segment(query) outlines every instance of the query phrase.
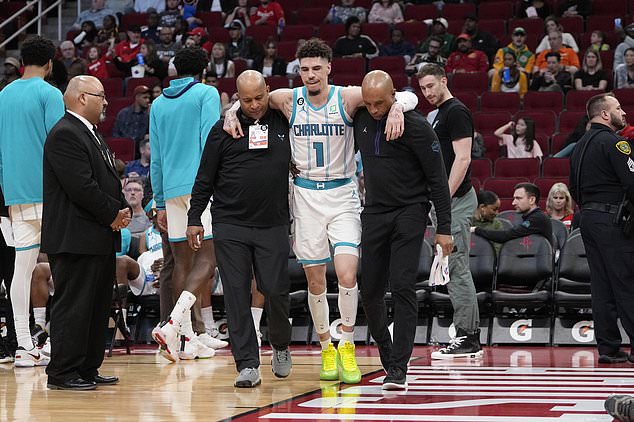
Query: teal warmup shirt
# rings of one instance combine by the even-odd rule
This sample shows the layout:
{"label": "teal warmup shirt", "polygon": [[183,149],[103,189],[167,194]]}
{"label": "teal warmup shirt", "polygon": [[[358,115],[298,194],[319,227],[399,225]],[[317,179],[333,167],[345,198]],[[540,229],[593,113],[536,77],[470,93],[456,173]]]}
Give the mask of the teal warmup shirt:
{"label": "teal warmup shirt", "polygon": [[129,229],[125,228],[124,228],[120,230],[121,234],[121,250],[120,252],[116,252],[116,256],[121,256],[128,255],[130,251],[131,241],[131,233]]}
{"label": "teal warmup shirt", "polygon": [[66,114],[62,94],[59,90],[40,78],[35,77],[24,80],[19,79],[6,86],[0,93],[0,183],[7,205],[41,203],[43,199],[43,147],[47,136],[51,129]]}
{"label": "teal warmup shirt", "polygon": [[150,133],[151,159],[150,172],[157,209],[165,209],[165,200],[185,195],[191,194],[192,189],[209,132],[220,117],[220,98],[216,88],[200,83],[196,83],[192,77],[170,80],[170,86],[153,102],[150,112]]}

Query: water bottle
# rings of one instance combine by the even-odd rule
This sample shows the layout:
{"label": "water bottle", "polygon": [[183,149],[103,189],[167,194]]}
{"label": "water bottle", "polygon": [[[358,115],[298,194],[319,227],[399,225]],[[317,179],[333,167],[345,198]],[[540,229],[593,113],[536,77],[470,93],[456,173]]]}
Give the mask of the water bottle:
{"label": "water bottle", "polygon": [[622,28],[622,22],[621,18],[615,18],[614,21],[614,25],[617,30]]}
{"label": "water bottle", "polygon": [[336,24],[336,7],[333,3],[331,6],[330,13],[331,16],[330,23],[334,24],[335,22]]}
{"label": "water bottle", "polygon": [[510,69],[507,67],[505,67],[503,73],[503,82],[505,83],[509,83],[511,80]]}
{"label": "water bottle", "polygon": [[284,19],[280,19],[278,23],[278,27],[277,29],[278,37],[283,32],[285,25]]}
{"label": "water bottle", "polygon": [[139,53],[139,54],[136,55],[137,61],[139,65],[144,65],[144,59],[143,55]]}

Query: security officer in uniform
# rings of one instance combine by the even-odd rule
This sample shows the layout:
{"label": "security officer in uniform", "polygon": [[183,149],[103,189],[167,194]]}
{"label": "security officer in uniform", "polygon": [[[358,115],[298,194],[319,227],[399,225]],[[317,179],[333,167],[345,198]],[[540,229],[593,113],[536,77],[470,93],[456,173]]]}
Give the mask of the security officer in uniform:
{"label": "security officer in uniform", "polygon": [[626,125],[625,114],[616,97],[609,92],[592,97],[586,107],[591,126],[576,146],[570,162],[570,190],[574,199],[581,207],[581,233],[585,246],[591,274],[591,292],[595,334],[599,352],[599,363],[617,363],[629,360],[634,363],[634,355],[620,351],[621,337],[617,322],[618,316],[631,342],[634,342],[634,247],[634,236],[630,233],[629,237],[624,231],[631,221],[624,221],[632,213],[626,209],[634,200],[634,160],[631,145],[615,133]]}

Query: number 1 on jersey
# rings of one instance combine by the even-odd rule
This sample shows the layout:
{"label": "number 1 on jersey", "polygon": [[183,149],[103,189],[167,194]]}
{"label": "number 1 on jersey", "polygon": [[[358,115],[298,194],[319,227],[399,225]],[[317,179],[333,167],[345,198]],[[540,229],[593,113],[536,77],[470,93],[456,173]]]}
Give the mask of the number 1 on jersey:
{"label": "number 1 on jersey", "polygon": [[316,167],[324,167],[324,159],[323,146],[323,142],[313,142],[313,149],[315,150],[316,154]]}

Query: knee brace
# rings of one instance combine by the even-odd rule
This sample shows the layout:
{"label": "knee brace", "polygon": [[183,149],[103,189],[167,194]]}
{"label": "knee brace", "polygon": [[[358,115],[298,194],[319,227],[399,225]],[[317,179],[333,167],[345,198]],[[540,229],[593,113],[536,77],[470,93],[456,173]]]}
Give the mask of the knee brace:
{"label": "knee brace", "polygon": [[338,305],[343,325],[348,326],[354,326],[356,322],[356,317],[358,306],[358,286],[357,284],[352,288],[346,288],[340,285],[339,286]]}

